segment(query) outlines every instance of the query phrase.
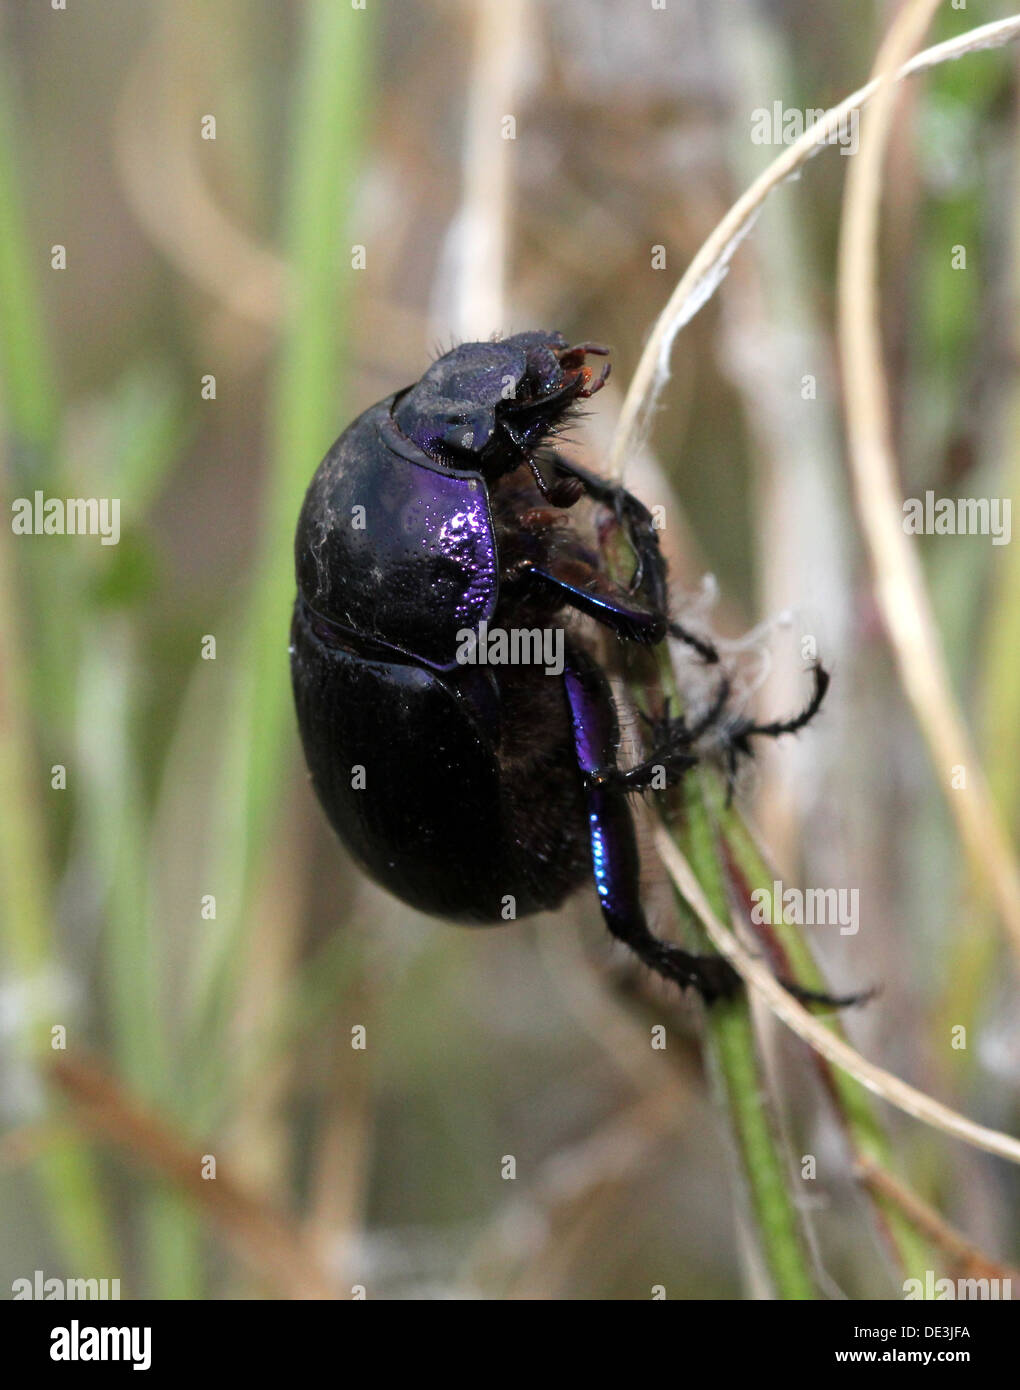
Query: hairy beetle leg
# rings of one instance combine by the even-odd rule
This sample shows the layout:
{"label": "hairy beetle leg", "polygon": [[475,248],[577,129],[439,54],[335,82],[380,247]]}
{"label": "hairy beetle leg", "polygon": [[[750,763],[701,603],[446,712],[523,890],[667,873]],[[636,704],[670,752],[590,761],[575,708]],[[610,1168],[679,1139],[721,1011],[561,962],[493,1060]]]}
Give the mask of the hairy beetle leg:
{"label": "hairy beetle leg", "polygon": [[632,768],[622,771],[614,765],[591,775],[614,782],[628,792],[641,792],[650,789],[663,790],[679,783],[686,771],[701,761],[699,755],[690,751],[707,730],[717,724],[730,694],[729,677],[724,677],[709,708],[693,725],[688,725],[684,716],[670,717],[668,699],[664,716],[658,719],[645,719],[651,728],[651,750],[647,758]]}
{"label": "hairy beetle leg", "polygon": [[700,655],[707,664],[715,664],[719,662],[719,653],[713,644],[706,639],[699,638],[682,625],[671,620],[668,625],[669,635],[682,642]]}
{"label": "hairy beetle leg", "polygon": [[[742,979],[722,955],[696,955],[652,935],[641,902],[639,852],[627,796],[635,787],[627,785],[626,774],[614,776],[618,727],[611,692],[598,666],[584,654],[572,649],[563,679],[573,724],[577,761],[585,782],[595,883],[603,916],[609,931],[658,975],[680,986],[696,988],[707,1004],[735,995],[742,987]],[[873,997],[875,990],[840,996],[811,990],[781,978],[782,987],[805,1006],[840,1008],[861,1004]],[[729,693],[728,681],[724,680],[710,710],[683,735],[689,742],[699,736],[719,714]],[[674,719],[669,725],[676,730],[682,722]]]}
{"label": "hairy beetle leg", "polygon": [[615,766],[618,727],[610,690],[598,666],[581,652],[572,651],[563,678],[572,719],[578,764],[585,781],[594,877],[600,905],[608,930],[659,976],[683,987],[695,987],[707,1003],[735,994],[742,984],[738,975],[721,955],[698,956],[655,937],[648,927],[641,901],[639,851],[625,787],[603,773]]}
{"label": "hairy beetle leg", "polygon": [[582,486],[585,495],[611,510],[626,534],[638,564],[630,587],[635,590],[647,587],[650,600],[658,607],[664,608],[666,601],[666,584],[665,567],[651,514],[643,504],[620,484],[612,483],[556,453],[553,466],[558,474],[576,479]]}
{"label": "hairy beetle leg", "polygon": [[810,669],[813,677],[813,690],[810,698],[802,710],[791,718],[764,723],[743,719],[736,722],[723,732],[722,741],[728,776],[728,799],[732,798],[739,756],[753,757],[753,749],[750,740],[755,737],[779,738],[787,734],[795,734],[805,727],[817,714],[823,702],[830,684],[829,674],[820,662],[815,662]]}
{"label": "hairy beetle leg", "polygon": [[[621,485],[609,482],[557,454],[554,462],[557,473],[578,480],[588,497],[610,509],[625,532],[635,556],[636,565],[630,588],[646,597],[649,605],[665,613],[668,605],[665,565],[651,514],[643,504]],[[670,635],[691,647],[708,665],[719,662],[718,651],[708,639],[699,638],[682,625],[667,618],[667,629]]]}
{"label": "hairy beetle leg", "polygon": [[608,627],[620,637],[646,645],[654,645],[662,641],[667,631],[667,621],[662,613],[645,607],[593,566],[573,557],[552,559],[542,567],[531,561],[524,561],[518,568],[517,577],[527,577],[555,590],[562,602]]}
{"label": "hairy beetle leg", "polygon": [[736,733],[730,732],[731,742],[737,738],[745,740],[752,736],[762,736],[777,738],[787,734],[796,733],[810,722],[818,711],[826,695],[830,682],[829,674],[819,662],[815,662],[810,669],[813,677],[814,687],[812,695],[800,713],[793,717],[764,724],[751,721],[743,722],[736,727]]}

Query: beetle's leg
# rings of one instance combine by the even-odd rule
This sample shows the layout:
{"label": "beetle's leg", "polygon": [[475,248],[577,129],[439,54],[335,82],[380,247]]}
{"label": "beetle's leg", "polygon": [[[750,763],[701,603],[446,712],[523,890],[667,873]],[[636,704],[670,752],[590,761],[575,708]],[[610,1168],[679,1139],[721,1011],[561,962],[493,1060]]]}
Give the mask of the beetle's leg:
{"label": "beetle's leg", "polygon": [[710,706],[693,725],[688,725],[683,715],[673,718],[669,717],[669,701],[663,718],[652,721],[652,746],[649,755],[644,761],[625,771],[612,767],[605,775],[627,791],[644,791],[654,786],[657,791],[675,785],[687,770],[701,760],[698,756],[690,751],[705,732],[719,721],[730,694],[730,679],[724,677]]}
{"label": "beetle's leg", "polygon": [[742,718],[723,730],[722,745],[728,773],[728,797],[732,797],[739,756],[753,757],[752,738],[759,737],[778,738],[786,734],[793,734],[805,727],[816,715],[823,702],[830,683],[828,671],[816,661],[811,668],[813,679],[812,695],[801,711],[794,717],[765,724]]}
{"label": "beetle's leg", "polygon": [[638,596],[629,594],[593,565],[572,556],[560,555],[548,559],[542,564],[527,559],[520,564],[512,578],[537,582],[554,589],[562,602],[613,630],[618,636],[647,645],[658,644],[667,635],[668,623],[664,613],[646,606]]}
{"label": "beetle's leg", "polygon": [[669,619],[661,608],[648,605],[643,594],[624,589],[587,561],[564,554],[541,563],[529,559],[522,561],[505,577],[511,581],[527,576],[544,582],[558,591],[563,602],[610,628],[619,636],[646,645],[657,645],[668,634],[678,637],[699,652],[707,663],[718,662],[718,654],[712,645],[697,638]]}
{"label": "beetle's leg", "polygon": [[542,496],[557,508],[566,509],[576,504],[584,494],[584,485],[579,479],[569,476],[560,476],[553,485],[547,483],[537,462],[531,455],[526,455],[526,463]]}
{"label": "beetle's leg", "polygon": [[[618,726],[610,689],[598,666],[581,653],[572,650],[563,676],[572,720],[577,760],[585,782],[595,884],[607,929],[658,975],[683,987],[694,986],[708,1003],[735,994],[742,985],[738,974],[721,955],[697,955],[654,937],[647,924],[640,895],[640,862],[632,817],[626,798],[630,789],[623,778],[615,776]],[[876,991],[837,996],[807,989],[792,981],[780,979],[782,986],[802,1004],[839,1009],[868,1001]],[[707,727],[706,716],[698,723]]]}
{"label": "beetle's leg", "polygon": [[645,505],[620,484],[611,482],[556,453],[553,462],[555,472],[578,483],[586,496],[611,510],[625,531],[635,555],[636,567],[630,588],[644,590],[649,600],[658,608],[666,608],[666,571],[652,517]]}
{"label": "beetle's leg", "polygon": [[818,662],[811,667],[814,684],[812,695],[799,713],[791,718],[763,724],[744,718],[726,726],[723,716],[731,691],[729,678],[724,676],[710,706],[693,726],[688,727],[683,715],[671,719],[667,708],[665,717],[650,722],[652,731],[652,748],[648,758],[628,771],[617,773],[619,781],[630,790],[644,790],[653,783],[655,772],[665,770],[667,787],[679,779],[670,774],[675,764],[682,775],[683,765],[690,766],[699,759],[687,752],[712,726],[721,725],[720,741],[727,771],[728,797],[732,797],[739,756],[753,757],[751,739],[755,737],[775,738],[800,731],[815,717],[823,701],[830,683],[828,672]]}
{"label": "beetle's leg", "polygon": [[[626,533],[636,560],[636,566],[630,590],[643,592],[651,605],[665,613],[668,606],[666,570],[652,516],[644,504],[620,484],[612,483],[557,454],[554,459],[555,471],[566,479],[574,480],[583,487],[585,495],[611,509]],[[693,634],[680,623],[667,619],[667,631],[674,637],[692,648],[708,663],[718,663],[718,652],[710,642]]]}
{"label": "beetle's leg", "polygon": [[626,790],[617,780],[605,776],[606,769],[615,768],[618,727],[610,690],[598,667],[581,653],[572,653],[563,677],[572,719],[577,760],[585,782],[594,876],[602,913],[609,931],[660,976],[683,987],[694,986],[707,1002],[736,993],[740,986],[739,977],[721,955],[698,956],[657,938],[649,930],[641,902],[639,853]]}
{"label": "beetle's leg", "polygon": [[751,752],[746,742],[753,736],[776,738],[796,732],[805,727],[816,715],[826,695],[830,682],[829,673],[818,661],[810,667],[813,678],[814,686],[812,695],[802,710],[794,717],[765,724],[742,720],[728,732],[729,741],[739,743],[739,751]]}

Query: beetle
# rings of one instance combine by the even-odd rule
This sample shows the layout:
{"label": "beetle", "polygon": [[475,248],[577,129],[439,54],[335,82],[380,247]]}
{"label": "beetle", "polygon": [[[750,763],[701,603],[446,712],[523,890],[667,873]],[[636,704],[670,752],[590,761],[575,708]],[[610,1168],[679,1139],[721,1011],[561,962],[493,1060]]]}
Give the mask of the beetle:
{"label": "beetle", "polygon": [[[739,980],[722,956],[698,956],[653,935],[641,904],[638,846],[628,797],[651,786],[657,769],[674,784],[697,759],[692,745],[723,715],[727,684],[697,725],[666,716],[655,725],[648,758],[625,770],[618,765],[619,721],[607,676],[582,617],[629,643],[652,645],[677,636],[712,664],[716,649],[669,617],[666,567],[650,512],[635,496],[558,454],[550,445],[577,403],[594,395],[608,377],[608,349],[593,342],[572,346],[557,332],[533,331],[487,342],[464,343],[432,362],[419,381],[364,411],[338,438],[311,479],[294,537],[297,591],[291,630],[292,680],[300,734],[314,790],[334,830],[370,877],[417,910],[468,924],[492,924],[558,906],[586,881],[593,881],[607,929],[657,974],[713,1000],[736,990]],[[464,638],[485,631],[528,632],[558,632],[564,659],[554,674],[535,662],[479,665],[464,659]],[[623,586],[608,573],[602,549],[574,521],[571,510],[585,497],[597,519],[623,528],[636,559],[631,582]],[[767,725],[729,719],[724,743],[731,764],[756,735],[776,736],[803,728],[821,704],[829,677],[816,665],[812,698],[797,717]],[[598,376],[588,358],[604,359]]]}

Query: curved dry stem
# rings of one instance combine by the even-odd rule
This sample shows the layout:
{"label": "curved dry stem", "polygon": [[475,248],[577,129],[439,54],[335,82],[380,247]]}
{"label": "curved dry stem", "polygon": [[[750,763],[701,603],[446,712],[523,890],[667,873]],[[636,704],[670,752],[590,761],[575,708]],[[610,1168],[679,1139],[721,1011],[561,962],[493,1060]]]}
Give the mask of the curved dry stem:
{"label": "curved dry stem", "polygon": [[[992,892],[1014,948],[1020,956],[1020,871],[955,699],[918,554],[904,533],[892,438],[889,404],[883,371],[877,278],[877,250],[882,170],[893,114],[893,87],[885,81],[848,178],[842,227],[838,291],[839,333],[851,467],[861,522],[874,565],[877,597],[893,647],[902,683],[928,744],[939,783],[945,791],[973,872]],[[939,0],[922,0],[902,14],[882,46],[875,68],[879,71],[893,70],[920,37]],[[952,768],[963,768],[964,784],[955,788],[950,781]]]}
{"label": "curved dry stem", "polygon": [[[699,249],[655,325],[645,347],[625,398],[610,454],[610,467],[614,476],[621,477],[626,460],[644,434],[659,395],[669,376],[669,359],[674,338],[710,298],[725,276],[731,257],[750,230],[760,208],[776,187],[797,172],[851,113],[867,104],[880,88],[881,80],[875,77],[811,125],[798,140],[786,147],[736,202]],[[897,70],[895,82],[976,51],[1000,47],[1020,37],[1020,14],[979,27],[921,52]]]}
{"label": "curved dry stem", "polygon": [[775,1015],[817,1052],[855,1078],[863,1086],[906,1113],[973,1146],[1020,1164],[1020,1140],[1010,1135],[981,1126],[867,1060],[803,1007],[775,978],[767,967],[754,958],[713,912],[704,893],[687,860],[664,826],[656,830],[656,847],[681,894],[698,917],[716,948],[760,995]]}

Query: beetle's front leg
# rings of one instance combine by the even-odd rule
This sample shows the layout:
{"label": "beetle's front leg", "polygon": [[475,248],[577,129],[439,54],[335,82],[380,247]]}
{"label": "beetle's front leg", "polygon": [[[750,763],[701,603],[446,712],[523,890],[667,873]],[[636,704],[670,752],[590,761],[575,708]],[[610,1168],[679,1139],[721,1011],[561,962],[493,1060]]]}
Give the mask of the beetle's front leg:
{"label": "beetle's front leg", "polygon": [[[619,524],[623,527],[636,559],[636,569],[631,581],[630,592],[642,594],[650,606],[666,615],[668,607],[666,568],[652,516],[647,507],[621,484],[609,482],[557,453],[554,457],[554,468],[561,481],[561,485],[571,482],[583,489],[584,495],[612,510]],[[718,652],[711,642],[692,633],[682,625],[667,618],[667,629],[670,634],[692,648],[709,664],[719,662]]]}
{"label": "beetle's front leg", "polygon": [[524,581],[554,591],[561,602],[607,626],[620,637],[646,645],[655,645],[664,639],[670,627],[664,612],[647,606],[639,596],[630,594],[589,562],[573,554],[548,555],[543,561],[526,560],[517,565],[509,578],[511,583]]}
{"label": "beetle's front leg", "polygon": [[554,471],[561,481],[571,481],[582,490],[584,495],[613,511],[618,522],[624,529],[635,555],[637,566],[631,588],[643,590],[654,605],[661,608],[666,607],[666,571],[652,517],[647,507],[621,484],[611,482],[556,453],[553,460]]}
{"label": "beetle's front leg", "polygon": [[656,645],[669,634],[691,646],[708,663],[718,663],[718,653],[712,644],[695,637],[679,624],[669,619],[664,609],[649,605],[642,594],[626,590],[590,563],[570,556],[552,556],[541,562],[528,560],[519,563],[508,577],[511,582],[525,577],[539,581],[557,591],[563,602],[610,628],[620,637],[647,645]]}
{"label": "beetle's front leg", "polygon": [[[611,511],[624,531],[637,561],[629,585],[622,587],[594,570],[581,581],[584,592],[578,593],[575,581],[547,565],[540,566],[548,579],[561,584],[567,601],[631,639],[653,644],[663,640],[667,633],[691,647],[709,664],[720,660],[713,643],[697,636],[668,616],[668,593],[665,562],[661,553],[658,536],[650,511],[621,484],[612,483],[555,453],[551,461],[557,479],[553,484],[546,481],[536,460],[529,456],[525,459],[543,496],[557,509],[571,506],[583,495]],[[555,512],[532,512],[541,525],[555,518]],[[635,622],[635,613],[645,615]],[[619,614],[614,622],[612,608]]]}
{"label": "beetle's front leg", "polygon": [[734,994],[740,987],[739,977],[721,955],[698,956],[654,937],[647,924],[640,895],[640,863],[635,831],[624,783],[609,772],[616,771],[617,719],[609,687],[599,668],[580,652],[571,651],[563,678],[571,716],[578,764],[585,783],[594,878],[602,913],[609,931],[660,976],[683,987],[694,986],[707,1002]]}

